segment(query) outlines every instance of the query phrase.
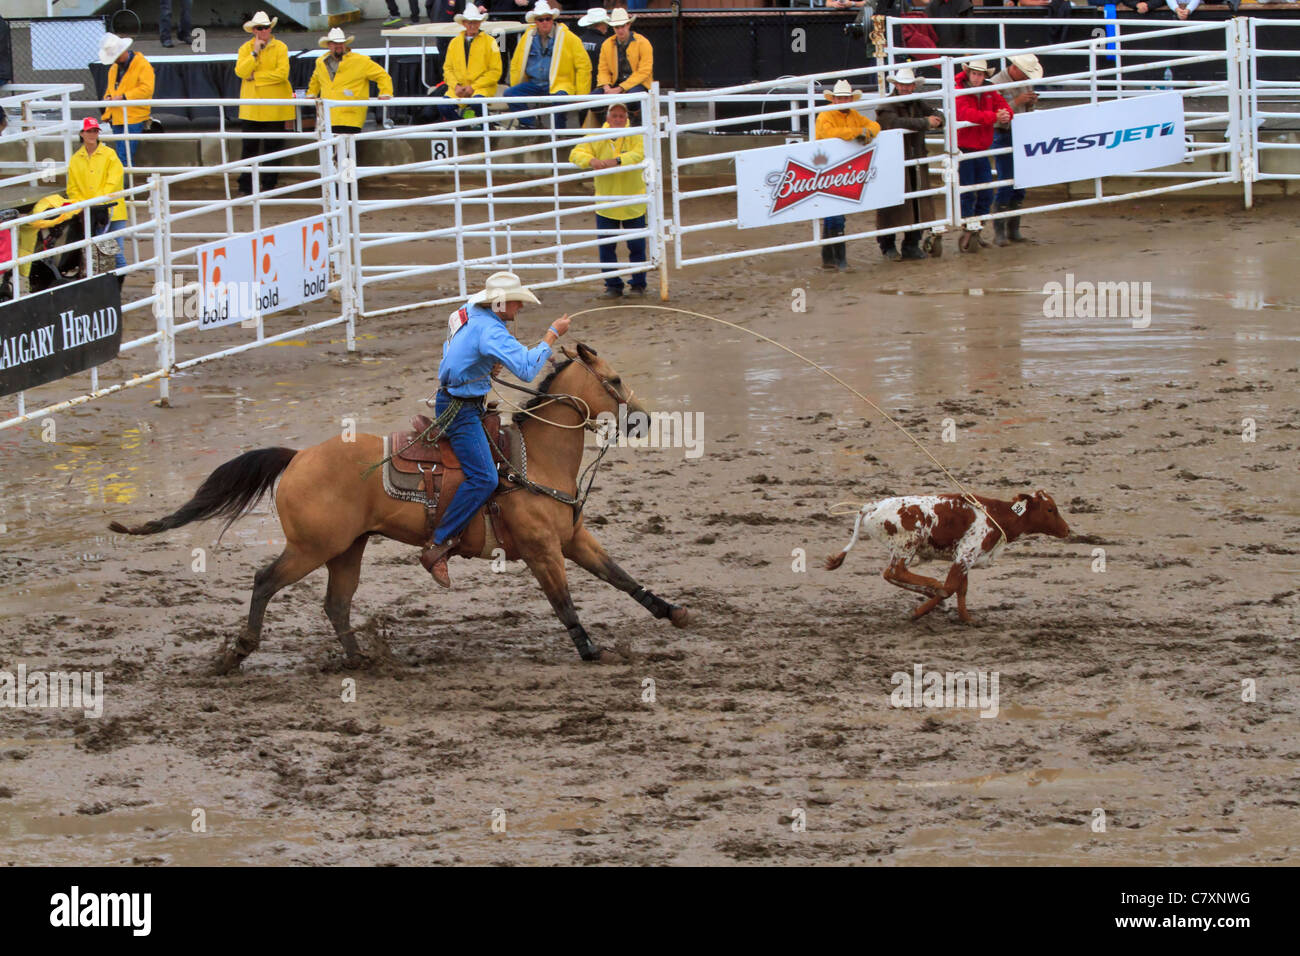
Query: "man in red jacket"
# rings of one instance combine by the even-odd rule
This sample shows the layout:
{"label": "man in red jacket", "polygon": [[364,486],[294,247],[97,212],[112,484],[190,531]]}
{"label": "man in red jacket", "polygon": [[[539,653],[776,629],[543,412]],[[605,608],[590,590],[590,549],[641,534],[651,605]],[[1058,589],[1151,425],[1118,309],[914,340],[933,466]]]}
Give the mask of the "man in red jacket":
{"label": "man in red jacket", "polygon": [[[995,124],[1009,122],[1012,110],[997,91],[978,91],[992,71],[985,60],[971,60],[966,65],[966,69],[955,77],[956,96],[957,144],[961,153],[976,153],[989,150],[992,146]],[[959,181],[963,187],[993,182],[993,176],[989,156],[959,160]],[[994,193],[992,189],[961,192],[961,210],[963,219],[979,219],[989,213]],[[978,252],[981,244],[987,244],[979,237],[980,227],[968,225],[957,243],[961,252]],[[976,125],[961,127],[960,123],[971,123]],[[978,90],[963,95],[962,90]]]}

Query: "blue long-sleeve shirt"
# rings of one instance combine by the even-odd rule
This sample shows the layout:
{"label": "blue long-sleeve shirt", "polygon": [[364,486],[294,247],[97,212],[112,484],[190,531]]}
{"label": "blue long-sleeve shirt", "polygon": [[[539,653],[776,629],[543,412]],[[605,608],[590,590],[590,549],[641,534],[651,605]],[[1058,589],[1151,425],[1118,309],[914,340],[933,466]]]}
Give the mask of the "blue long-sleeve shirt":
{"label": "blue long-sleeve shirt", "polygon": [[481,305],[465,305],[469,320],[444,344],[438,382],[454,396],[465,398],[480,398],[491,389],[490,370],[498,360],[521,381],[530,382],[538,375],[551,353],[551,347],[543,341],[531,349],[526,349],[510,332],[503,321],[491,310]]}
{"label": "blue long-sleeve shirt", "polygon": [[525,70],[525,79],[549,85],[551,60],[555,36],[553,32],[550,37],[543,39],[539,33],[535,33],[527,56]]}

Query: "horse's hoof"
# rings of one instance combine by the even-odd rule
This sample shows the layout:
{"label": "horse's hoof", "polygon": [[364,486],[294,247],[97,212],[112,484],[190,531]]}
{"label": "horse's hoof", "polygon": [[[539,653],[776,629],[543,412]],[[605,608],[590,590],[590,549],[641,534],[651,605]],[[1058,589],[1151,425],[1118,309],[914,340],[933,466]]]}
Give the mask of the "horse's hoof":
{"label": "horse's hoof", "polygon": [[607,665],[627,665],[630,661],[630,656],[622,650],[602,647],[597,647],[596,654],[583,658],[584,662]]}
{"label": "horse's hoof", "polygon": [[357,653],[357,654],[346,657],[343,665],[345,669],[352,670],[366,669],[372,667],[375,662],[373,658],[363,653]]}
{"label": "horse's hoof", "polygon": [[211,676],[224,676],[239,669],[244,657],[229,649],[218,654],[211,667]]}
{"label": "horse's hoof", "polygon": [[678,606],[671,609],[669,617],[671,622],[674,627],[681,628],[686,628],[690,626],[691,620],[691,616],[689,610],[685,607]]}

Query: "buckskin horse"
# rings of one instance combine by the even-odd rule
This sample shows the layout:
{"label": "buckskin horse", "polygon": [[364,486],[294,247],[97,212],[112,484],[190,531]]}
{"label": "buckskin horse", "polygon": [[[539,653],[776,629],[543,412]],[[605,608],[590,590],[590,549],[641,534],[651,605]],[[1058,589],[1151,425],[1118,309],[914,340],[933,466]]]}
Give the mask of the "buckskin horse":
{"label": "buckskin horse", "polygon": [[[353,442],[338,436],[301,451],[280,447],[251,450],[216,468],[189,501],[171,515],[130,528],[114,521],[111,531],[146,536],[210,518],[227,518],[225,527],[250,511],[280,478],[274,499],[287,543],[281,555],[256,572],[247,623],[238,638],[222,647],[213,666],[218,675],[233,671],[259,646],[265,610],[272,596],[323,565],[329,569],[324,609],[352,666],[363,661],[350,624],[351,602],[359,582],[363,554],[369,537],[377,534],[414,546],[426,543],[433,520],[423,503],[393,499],[385,490],[382,476],[385,442],[381,436],[357,433]],[[616,415],[620,404],[627,406],[626,423],[639,419],[631,412],[644,412],[615,371],[589,347],[580,343],[574,351],[560,350],[564,356],[515,419],[526,447],[528,488],[501,489],[493,499],[504,521],[503,549],[508,560],[523,560],[533,572],[584,661],[617,663],[622,656],[594,644],[580,622],[567,585],[565,558],[634,598],[656,618],[667,618],[678,628],[688,626],[690,612],[649,592],[614,562],[585,525],[580,505],[575,505],[586,430],[597,430],[597,415]],[[462,535],[456,554],[465,557],[492,557],[484,545],[490,530],[479,512]],[[452,497],[455,469],[445,470],[441,507]]]}

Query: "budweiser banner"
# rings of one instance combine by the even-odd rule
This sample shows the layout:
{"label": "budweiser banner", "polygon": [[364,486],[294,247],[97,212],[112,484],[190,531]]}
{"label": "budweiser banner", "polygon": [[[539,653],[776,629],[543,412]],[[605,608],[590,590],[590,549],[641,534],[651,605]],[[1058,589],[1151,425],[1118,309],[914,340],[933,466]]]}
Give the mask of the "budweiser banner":
{"label": "budweiser banner", "polygon": [[329,277],[329,262],[326,226],[322,217],[292,222],[255,233],[242,234],[197,247],[195,252],[200,274],[200,329],[211,329],[278,312],[326,296]]}
{"label": "budweiser banner", "polygon": [[110,361],[118,355],[121,339],[121,300],[117,275],[108,274],[81,281],[59,285],[50,290],[0,306],[0,397],[54,381]]}
{"label": "budweiser banner", "polygon": [[881,133],[869,146],[836,138],[748,151],[736,156],[738,227],[744,229],[837,216],[898,205],[904,200],[903,131],[892,130]]}

